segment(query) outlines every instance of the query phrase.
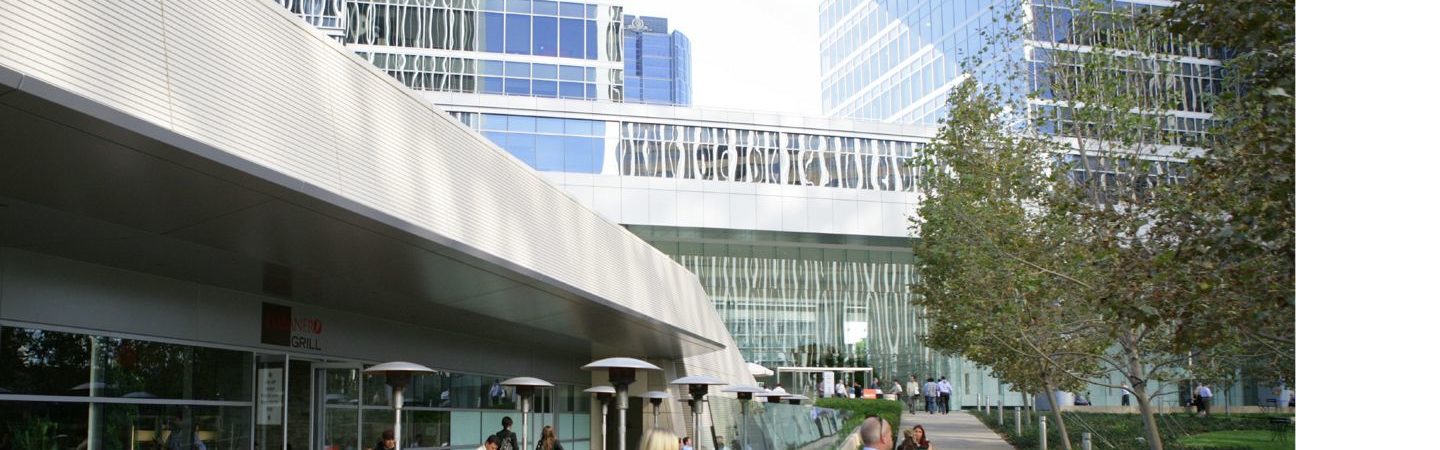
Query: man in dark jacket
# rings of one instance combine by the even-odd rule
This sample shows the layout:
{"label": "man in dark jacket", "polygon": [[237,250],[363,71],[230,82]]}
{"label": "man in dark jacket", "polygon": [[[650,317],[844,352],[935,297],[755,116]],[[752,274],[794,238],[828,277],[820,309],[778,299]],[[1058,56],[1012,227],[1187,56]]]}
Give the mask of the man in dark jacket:
{"label": "man in dark jacket", "polygon": [[510,430],[514,420],[507,416],[502,419],[502,429],[493,435],[498,439],[498,450],[519,450],[517,434]]}

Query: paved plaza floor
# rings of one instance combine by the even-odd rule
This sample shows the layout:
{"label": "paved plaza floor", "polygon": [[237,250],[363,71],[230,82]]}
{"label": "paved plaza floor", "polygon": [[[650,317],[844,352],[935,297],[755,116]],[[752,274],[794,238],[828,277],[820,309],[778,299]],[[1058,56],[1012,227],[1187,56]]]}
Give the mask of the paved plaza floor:
{"label": "paved plaza floor", "polygon": [[[904,414],[901,419],[903,428],[910,428],[918,424],[923,426],[932,444],[932,448],[939,450],[1015,450],[1011,445],[969,413],[956,410],[947,415],[937,414],[931,415],[922,412],[918,414]],[[903,439],[903,434],[896,437],[897,443]]]}

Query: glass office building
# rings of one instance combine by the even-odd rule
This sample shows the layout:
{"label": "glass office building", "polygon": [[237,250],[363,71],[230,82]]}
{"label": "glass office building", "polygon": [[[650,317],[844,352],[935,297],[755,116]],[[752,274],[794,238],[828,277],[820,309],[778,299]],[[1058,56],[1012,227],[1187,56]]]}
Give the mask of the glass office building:
{"label": "glass office building", "polygon": [[281,6],[413,89],[428,91],[688,105],[690,101],[690,44],[684,34],[670,31],[666,18],[622,15],[622,7],[614,2],[525,0],[275,0]]}
{"label": "glass office building", "polygon": [[685,106],[691,104],[690,73],[690,40],[678,31],[669,31],[668,19],[655,17],[626,15],[622,23],[624,27],[624,46],[626,102],[669,104]]}
{"label": "glass office building", "polygon": [[[608,37],[598,38],[600,58],[538,57],[533,34],[541,2],[492,2],[481,2],[472,10],[460,1],[461,11],[487,31],[509,26],[511,14],[531,15],[530,47],[513,46],[509,31],[493,33],[494,39],[462,33],[453,38],[384,38],[379,33],[346,33],[342,38],[353,49],[557,185],[582,204],[633,232],[696,274],[746,360],[768,366],[871,366],[880,377],[948,376],[956,385],[955,405],[975,405],[982,393],[993,399],[1002,392],[987,372],[962,359],[944,357],[925,349],[916,336],[926,330],[907,290],[914,277],[907,221],[918,199],[910,158],[937,130],[920,120],[883,122],[895,113],[821,118],[676,107],[688,102],[687,43],[664,19],[618,14],[619,6],[599,5],[596,22],[616,31],[616,61],[607,60]],[[957,64],[939,55],[954,47],[932,48],[913,58],[920,37],[886,21],[882,3],[860,2],[841,5],[863,11],[834,16],[825,42],[846,40],[851,50],[832,49],[854,74],[911,66],[916,70],[902,79],[890,74],[846,81],[847,85],[870,84],[886,105],[898,98],[943,100]],[[856,65],[861,46],[883,42],[888,48]],[[560,35],[558,54],[590,40]],[[346,2],[346,18],[377,17],[357,10],[358,2]],[[787,378],[791,390],[812,388],[813,379]],[[839,95],[830,82],[835,74],[827,72],[826,95]],[[345,29],[374,30],[345,19]],[[616,87],[612,80],[621,80],[620,102],[613,102]],[[582,92],[563,83],[583,83],[584,95],[567,95]],[[550,95],[550,81],[558,83],[559,95]],[[1021,397],[1009,392],[1006,402],[1014,405]],[[433,28],[438,19],[419,19]],[[827,2],[824,11],[839,11]]]}
{"label": "glass office building", "polygon": [[[983,83],[996,84],[1014,94],[1029,95],[1026,106],[1031,114],[1057,119],[1042,126],[1065,125],[1066,114],[1056,105],[1057,95],[1047,83],[1047,74],[1056,70],[1057,52],[1090,50],[1096,33],[1076,32],[1077,28],[1097,23],[1129,21],[1134,14],[1168,6],[1173,2],[1144,0],[1104,2],[1095,12],[1083,12],[1078,0],[823,0],[819,7],[822,110],[826,116],[907,124],[934,124],[945,119],[949,92],[969,75]],[[1149,37],[1150,50],[1174,57],[1175,69],[1163,83],[1180,97],[1172,109],[1164,111],[1165,140],[1157,143],[1167,151],[1204,147],[1214,110],[1208,97],[1218,93],[1223,76],[1221,51],[1178,41],[1176,35],[1158,34]],[[1216,394],[1242,405],[1262,405],[1269,395],[1269,388],[1249,379],[1231,391]],[[1183,181],[1189,173],[1184,160],[1177,157],[1158,157],[1153,180],[1166,183]],[[1072,169],[1076,178],[1118,176],[1103,156],[1090,155],[1091,163]],[[1093,388],[1085,394],[1097,406],[1119,405],[1119,391]],[[1015,62],[1029,71],[1019,80],[1007,79],[1001,68]],[[1002,35],[1016,37],[1004,45],[986,41]],[[1185,403],[1184,395],[1166,401],[1175,404]],[[1065,155],[1061,161],[1078,161],[1079,155]],[[974,73],[964,73],[964,67],[974,67]],[[1055,127],[1040,130],[1054,134]],[[1117,377],[1111,384],[1125,383]],[[1092,167],[1090,174],[1079,167]]]}
{"label": "glass office building", "polygon": [[[1030,76],[1018,87],[1039,93],[1042,99],[1049,92],[1041,75],[1049,70],[1052,59],[1047,55],[1062,48],[1086,49],[1088,43],[1075,41],[1072,31],[1079,8],[1070,0],[825,0],[819,7],[822,112],[828,116],[902,123],[935,123],[945,117],[948,92],[962,80],[962,61],[986,46],[986,36],[998,36],[1002,31],[1019,29],[1019,21],[1026,21],[1023,39],[1014,42],[1010,51],[990,53],[987,57],[1023,60],[1030,68]],[[1204,142],[1212,111],[1204,95],[1218,92],[1221,64],[1215,49],[1176,43],[1173,36],[1156,36],[1157,46],[1183,61],[1172,82],[1185,92],[1180,107],[1167,113],[1173,117],[1166,125],[1175,135],[1173,144],[1192,146]],[[1169,5],[1164,1],[1111,1],[1097,14],[1124,19],[1133,12]],[[983,82],[1002,83],[998,65],[979,60],[977,77]],[[1044,108],[1036,101],[1031,108]]]}

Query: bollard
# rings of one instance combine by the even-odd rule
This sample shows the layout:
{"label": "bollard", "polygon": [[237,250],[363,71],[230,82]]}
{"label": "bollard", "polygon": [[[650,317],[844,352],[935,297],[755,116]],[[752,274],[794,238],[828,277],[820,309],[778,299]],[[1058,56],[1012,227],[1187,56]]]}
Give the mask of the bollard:
{"label": "bollard", "polygon": [[1040,443],[1040,450],[1048,450],[1047,417],[1042,416],[1039,423]]}
{"label": "bollard", "polygon": [[1014,422],[1015,424],[1016,436],[1019,436],[1023,434],[1022,410],[1018,407],[1015,411],[1015,417]]}
{"label": "bollard", "polygon": [[1081,445],[1083,450],[1091,450],[1092,441],[1091,440],[1091,434],[1088,432],[1083,432],[1082,435],[1082,441]]}
{"label": "bollard", "polygon": [[1005,416],[1003,406],[1003,402],[997,409],[997,415],[998,425],[1003,428],[1005,424]]}

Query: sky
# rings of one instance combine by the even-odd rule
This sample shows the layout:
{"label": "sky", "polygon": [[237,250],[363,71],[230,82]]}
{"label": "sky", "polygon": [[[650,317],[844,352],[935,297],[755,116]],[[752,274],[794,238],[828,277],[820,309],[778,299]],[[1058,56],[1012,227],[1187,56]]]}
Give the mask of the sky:
{"label": "sky", "polygon": [[620,0],[626,14],[666,17],[671,28],[688,36],[692,45],[692,97],[694,106],[758,111],[781,112],[813,116],[820,116],[820,96],[818,12],[819,0]]}

